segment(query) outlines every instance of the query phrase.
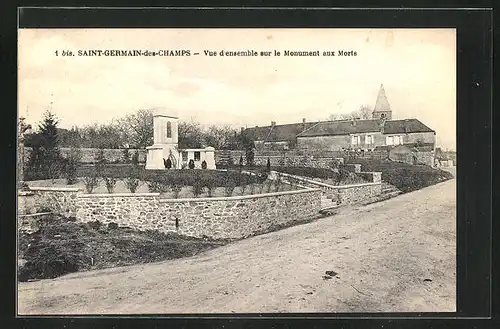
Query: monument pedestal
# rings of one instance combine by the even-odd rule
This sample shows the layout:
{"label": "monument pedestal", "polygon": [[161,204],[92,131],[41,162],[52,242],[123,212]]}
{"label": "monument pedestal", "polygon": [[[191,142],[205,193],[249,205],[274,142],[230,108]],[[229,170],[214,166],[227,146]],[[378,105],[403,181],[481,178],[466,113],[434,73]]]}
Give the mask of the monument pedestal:
{"label": "monument pedestal", "polygon": [[165,169],[165,161],[169,158],[171,161],[171,165],[172,165],[171,169],[178,169],[178,158],[179,158],[177,150],[171,145],[154,145],[152,146],[146,147],[147,152],[146,163],[145,169]]}

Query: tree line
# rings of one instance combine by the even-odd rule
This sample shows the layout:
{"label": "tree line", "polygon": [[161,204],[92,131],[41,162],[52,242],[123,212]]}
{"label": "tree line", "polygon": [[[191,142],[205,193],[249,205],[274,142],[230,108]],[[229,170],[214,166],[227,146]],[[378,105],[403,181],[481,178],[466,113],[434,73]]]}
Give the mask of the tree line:
{"label": "tree line", "polygon": [[365,105],[363,105],[356,111],[338,114],[334,113],[330,114],[327,119],[330,121],[340,120],[361,119],[365,120],[368,119],[372,119],[372,115],[373,111],[372,110],[369,106]]}
{"label": "tree line", "polygon": [[[71,129],[59,129],[55,123],[53,134],[57,135],[58,146],[68,148],[100,148],[111,149],[134,148],[144,148],[153,144],[153,110],[144,109],[115,120],[108,124],[91,124],[79,127],[74,125]],[[179,148],[201,148],[205,146],[211,146],[217,149],[230,149],[245,148],[245,142],[238,130],[228,125],[216,125],[204,126],[194,121],[181,121],[178,126],[179,142]],[[24,145],[28,147],[36,147],[44,142],[46,131],[40,127],[39,131],[26,135]],[[44,118],[44,123],[47,118],[57,121],[56,117],[48,111]]]}

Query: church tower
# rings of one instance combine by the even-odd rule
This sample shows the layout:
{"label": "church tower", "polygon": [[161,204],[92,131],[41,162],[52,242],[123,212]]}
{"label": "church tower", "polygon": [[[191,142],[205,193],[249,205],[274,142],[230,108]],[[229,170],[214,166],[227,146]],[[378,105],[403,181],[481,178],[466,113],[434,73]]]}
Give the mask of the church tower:
{"label": "church tower", "polygon": [[383,85],[381,84],[377,98],[375,106],[372,115],[372,119],[392,120],[392,111],[389,104]]}

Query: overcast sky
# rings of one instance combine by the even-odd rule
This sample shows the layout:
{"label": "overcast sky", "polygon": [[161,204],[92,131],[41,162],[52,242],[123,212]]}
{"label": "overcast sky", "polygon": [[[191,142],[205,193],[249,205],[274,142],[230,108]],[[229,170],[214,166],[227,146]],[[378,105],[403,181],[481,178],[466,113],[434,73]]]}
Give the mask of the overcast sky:
{"label": "overcast sky", "polygon": [[[380,85],[384,85],[394,118],[417,118],[437,132],[437,145],[446,148],[455,149],[456,103],[456,39],[454,29],[217,29],[53,29],[26,29],[19,31],[19,114],[27,118],[28,123],[37,123],[45,110],[50,109],[60,118],[60,126],[65,128],[97,122],[103,123],[143,108],[168,107],[177,112],[181,120],[193,119],[206,124],[230,124],[237,126],[269,125],[272,120],[280,124],[299,122],[304,118],[309,121],[325,120],[332,113],[349,113],[363,105],[374,106]],[[147,49],[152,51],[186,49],[201,55],[185,57],[111,57],[55,56],[55,51],[70,50],[74,52],[91,49],[117,49],[122,50]],[[276,49],[282,53],[281,57],[206,57],[203,50],[252,50],[259,51]],[[342,57],[284,57],[283,50],[306,51],[355,50],[358,56]]]}

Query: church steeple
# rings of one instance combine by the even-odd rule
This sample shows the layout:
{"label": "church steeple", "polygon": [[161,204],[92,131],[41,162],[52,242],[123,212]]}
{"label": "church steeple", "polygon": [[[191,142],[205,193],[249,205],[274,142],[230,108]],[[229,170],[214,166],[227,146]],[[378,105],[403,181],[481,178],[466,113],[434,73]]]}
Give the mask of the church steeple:
{"label": "church steeple", "polygon": [[389,104],[385,91],[383,84],[381,84],[372,116],[374,120],[375,119],[380,119],[391,120],[392,118],[392,111]]}

